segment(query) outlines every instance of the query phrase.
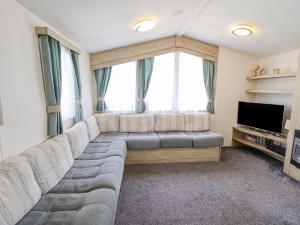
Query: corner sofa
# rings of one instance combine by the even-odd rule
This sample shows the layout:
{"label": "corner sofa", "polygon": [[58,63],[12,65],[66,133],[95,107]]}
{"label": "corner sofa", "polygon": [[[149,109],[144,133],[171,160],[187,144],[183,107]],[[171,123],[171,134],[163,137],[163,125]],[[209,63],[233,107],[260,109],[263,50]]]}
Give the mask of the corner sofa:
{"label": "corner sofa", "polygon": [[[84,122],[78,123],[63,134],[49,139],[42,143],[27,150],[23,154],[6,159],[0,163],[0,225],[56,225],[60,224],[67,225],[109,225],[114,224],[115,215],[128,147],[138,152],[150,149],[154,151],[166,147],[176,149],[175,147],[220,146],[223,141],[222,136],[205,131],[180,131],[183,127],[179,126],[184,124],[184,128],[190,130],[200,130],[191,123],[182,122],[182,117],[174,115],[163,115],[164,119],[158,115],[130,115],[126,116],[115,114],[103,114],[88,117]],[[204,115],[197,118],[202,117],[201,129],[209,129]]]}

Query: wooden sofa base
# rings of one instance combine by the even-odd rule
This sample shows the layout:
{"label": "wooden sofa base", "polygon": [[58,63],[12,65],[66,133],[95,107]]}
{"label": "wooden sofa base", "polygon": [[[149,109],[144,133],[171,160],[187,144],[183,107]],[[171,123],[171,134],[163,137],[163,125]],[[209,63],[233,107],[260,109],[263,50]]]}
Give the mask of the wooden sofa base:
{"label": "wooden sofa base", "polygon": [[198,162],[219,161],[221,158],[221,147],[211,147],[207,148],[164,148],[149,150],[127,150],[126,165],[137,164],[142,164],[163,163],[168,163],[191,162]]}

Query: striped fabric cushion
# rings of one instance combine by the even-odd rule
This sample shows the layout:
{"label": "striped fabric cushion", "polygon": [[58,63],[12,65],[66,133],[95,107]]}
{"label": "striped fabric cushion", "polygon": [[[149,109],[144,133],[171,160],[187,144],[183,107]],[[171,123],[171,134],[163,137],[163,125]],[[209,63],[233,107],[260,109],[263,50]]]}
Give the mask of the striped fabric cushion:
{"label": "striped fabric cushion", "polygon": [[0,162],[0,225],[13,225],[17,223],[23,216],[31,210],[33,206],[37,203],[41,196],[41,190],[34,177],[34,175],[28,162],[25,157],[20,156],[16,157],[13,157],[4,161]]}
{"label": "striped fabric cushion", "polygon": [[209,114],[207,113],[186,113],[184,114],[185,122],[185,131],[205,131],[209,130],[210,126],[209,125]]}
{"label": "striped fabric cushion", "polygon": [[93,141],[96,137],[100,135],[100,132],[95,116],[93,115],[89,116],[85,119],[85,120],[87,127],[88,131],[89,141]]}
{"label": "striped fabric cushion", "polygon": [[184,114],[178,113],[164,113],[160,114],[156,114],[155,123],[155,131],[184,131],[185,129]]}
{"label": "striped fabric cushion", "polygon": [[43,194],[47,192],[57,184],[71,167],[73,163],[73,159],[68,141],[66,135],[60,135],[50,139],[45,142],[34,147],[28,150],[23,154],[28,160],[34,173],[36,179],[41,188]]}
{"label": "striped fabric cushion", "polygon": [[120,115],[118,114],[106,113],[103,113],[99,114],[95,114],[96,119],[100,130],[100,132],[119,132],[120,128]]}
{"label": "striped fabric cushion", "polygon": [[87,126],[85,122],[80,122],[76,124],[71,128],[65,131],[66,136],[67,135],[70,145],[72,154],[74,159],[78,157],[84,150],[87,145],[89,144],[89,140]]}
{"label": "striped fabric cushion", "polygon": [[134,115],[121,115],[120,118],[120,132],[150,132],[154,131],[155,118],[154,114],[138,114]]}

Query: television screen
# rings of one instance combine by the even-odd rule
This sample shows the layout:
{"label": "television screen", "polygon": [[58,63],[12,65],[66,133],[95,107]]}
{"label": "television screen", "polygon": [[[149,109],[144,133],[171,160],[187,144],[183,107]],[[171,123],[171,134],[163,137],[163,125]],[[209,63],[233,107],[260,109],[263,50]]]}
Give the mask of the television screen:
{"label": "television screen", "polygon": [[239,102],[238,111],[238,124],[244,125],[276,133],[281,133],[282,129],[283,118],[284,112],[284,106],[282,105],[265,104],[257,103],[243,102]]}

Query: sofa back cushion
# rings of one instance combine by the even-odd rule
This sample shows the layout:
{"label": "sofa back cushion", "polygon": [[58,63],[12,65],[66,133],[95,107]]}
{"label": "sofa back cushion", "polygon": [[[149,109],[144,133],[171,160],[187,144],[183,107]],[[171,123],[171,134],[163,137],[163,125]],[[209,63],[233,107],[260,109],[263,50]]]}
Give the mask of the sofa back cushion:
{"label": "sofa back cushion", "polygon": [[87,126],[85,122],[83,121],[76,124],[71,128],[65,131],[66,136],[67,135],[70,145],[72,154],[74,159],[78,157],[84,150],[87,145],[89,144],[89,140]]}
{"label": "sofa back cushion", "polygon": [[16,157],[13,157],[1,162],[0,165],[0,222],[1,225],[12,225],[16,224],[19,220],[23,218],[25,214],[29,212],[33,207],[37,203],[41,196],[41,190],[34,177],[34,175],[28,162],[25,157],[20,156]]}
{"label": "sofa back cushion", "polygon": [[184,114],[180,113],[164,113],[160,114],[156,114],[155,123],[155,131],[184,131],[185,129]]}
{"label": "sofa back cushion", "polygon": [[186,113],[184,114],[185,126],[185,131],[205,131],[209,130],[210,126],[209,121],[209,113],[204,113],[204,112],[202,113]]}
{"label": "sofa back cushion", "polygon": [[134,114],[130,115],[120,115],[120,132],[153,132],[154,130],[155,122],[155,118],[154,114]]}
{"label": "sofa back cushion", "polygon": [[99,114],[95,114],[96,119],[100,130],[100,132],[119,132],[120,130],[120,116],[119,114],[107,113],[103,113]]}
{"label": "sofa back cushion", "polygon": [[63,134],[50,139],[49,139],[43,143],[31,148],[21,155],[25,156],[30,164],[36,179],[41,188],[42,194],[46,193],[58,183],[63,177],[73,164],[73,158],[71,152],[69,143],[66,135]]}
{"label": "sofa back cushion", "polygon": [[90,142],[94,140],[96,137],[100,135],[100,130],[95,117],[94,115],[90,115],[92,116],[88,116],[85,120],[87,127],[89,139]]}

